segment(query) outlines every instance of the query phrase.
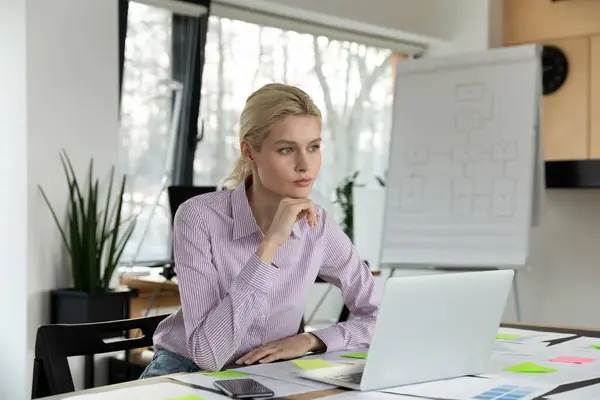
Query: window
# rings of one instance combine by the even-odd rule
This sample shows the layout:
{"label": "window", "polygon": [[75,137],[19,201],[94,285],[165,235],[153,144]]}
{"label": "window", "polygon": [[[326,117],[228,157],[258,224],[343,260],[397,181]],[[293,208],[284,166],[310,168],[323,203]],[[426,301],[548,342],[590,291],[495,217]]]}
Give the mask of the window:
{"label": "window", "polygon": [[210,15],[207,38],[200,118],[204,124],[204,140],[197,145],[194,167],[195,185],[215,185],[228,174],[239,152],[238,120],[246,99],[251,92],[266,83],[276,81],[297,85],[307,91],[320,107],[323,115],[323,165],[314,189],[314,200],[327,207],[331,205],[336,186],[347,176],[359,170],[359,181],[368,184],[378,184],[375,177],[384,175],[387,164],[387,151],[391,126],[391,109],[393,98],[392,60],[396,57],[391,50],[271,27]]}
{"label": "window", "polygon": [[198,53],[198,36],[206,36],[202,31],[202,18],[192,12],[200,9],[205,12],[205,8],[195,3],[185,3],[166,2],[166,6],[178,4],[178,10],[160,8],[161,0],[150,1],[150,6],[126,0],[121,3],[127,17],[121,96],[121,134],[120,169],[128,178],[123,207],[125,216],[137,215],[136,229],[125,249],[122,260],[140,262],[169,259],[171,220],[166,188],[172,181],[173,175],[177,174],[173,160],[177,151],[182,145],[188,124],[185,118],[190,108],[198,109],[198,103],[193,104],[193,84],[198,76],[196,66],[200,63]]}
{"label": "window", "polygon": [[[213,7],[217,15],[204,17],[205,41],[197,45],[197,36],[188,35],[181,44],[181,34],[198,28],[193,26],[177,31],[177,20],[172,11],[129,2],[123,76],[121,124],[122,128],[121,169],[128,177],[127,193],[124,199],[124,213],[138,215],[137,229],[126,247],[122,260],[139,262],[170,259],[171,218],[165,186],[174,177],[185,176],[184,183],[215,186],[229,173],[239,152],[238,120],[247,96],[265,83],[276,81],[297,85],[307,91],[320,107],[323,115],[323,166],[312,195],[316,202],[333,210],[335,188],[346,177],[358,170],[360,183],[378,185],[376,177],[386,175],[393,95],[393,66],[395,61],[407,57],[385,47],[382,40],[372,40],[366,45],[347,39],[361,35],[347,36],[326,27],[309,34],[296,22],[268,17],[261,23],[245,11],[223,12],[223,6]],[[173,112],[178,84],[183,86],[183,112]],[[199,46],[205,46],[204,63],[189,64],[187,57],[198,58]],[[186,116],[175,133],[172,124],[174,117]],[[202,140],[195,145],[196,130],[204,132]],[[174,153],[176,162],[171,170],[168,161]],[[184,74],[180,74],[182,66],[188,66]],[[201,97],[199,104],[191,99]]]}

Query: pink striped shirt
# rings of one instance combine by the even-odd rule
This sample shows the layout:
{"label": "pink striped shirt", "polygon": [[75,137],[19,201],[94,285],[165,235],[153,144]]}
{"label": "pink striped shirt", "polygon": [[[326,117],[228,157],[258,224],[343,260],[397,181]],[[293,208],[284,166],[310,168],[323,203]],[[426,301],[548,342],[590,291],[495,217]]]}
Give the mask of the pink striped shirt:
{"label": "pink striped shirt", "polygon": [[263,263],[255,253],[262,237],[260,230],[252,213],[246,196],[245,185],[241,184],[236,189],[219,191],[195,197],[182,204],[176,213],[174,231],[174,254],[182,307],[162,322],[155,333],[154,340],[156,347],[166,349],[193,361],[203,370],[218,371],[257,346],[297,334],[311,288],[317,276],[340,288],[345,303],[355,319],[312,332],[326,344],[328,351],[337,351],[352,347],[369,346],[378,306],[373,278],[367,265],[362,262],[350,240],[327,212],[321,208],[318,225],[311,229],[304,218],[296,223],[289,238],[278,250],[271,265]]}

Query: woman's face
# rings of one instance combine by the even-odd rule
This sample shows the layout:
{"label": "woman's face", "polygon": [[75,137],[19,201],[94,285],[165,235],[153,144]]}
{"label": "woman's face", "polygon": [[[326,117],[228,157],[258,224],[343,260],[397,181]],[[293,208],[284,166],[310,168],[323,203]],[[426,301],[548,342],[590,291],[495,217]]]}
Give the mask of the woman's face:
{"label": "woman's face", "polygon": [[[310,195],[314,181],[317,176],[321,166],[321,124],[318,118],[311,116],[288,116],[273,125],[269,133],[263,142],[260,151],[251,151],[254,162],[253,170],[260,180],[263,186],[270,191],[282,197],[299,198],[306,198]],[[244,143],[242,147],[242,153],[250,151],[248,146]]]}

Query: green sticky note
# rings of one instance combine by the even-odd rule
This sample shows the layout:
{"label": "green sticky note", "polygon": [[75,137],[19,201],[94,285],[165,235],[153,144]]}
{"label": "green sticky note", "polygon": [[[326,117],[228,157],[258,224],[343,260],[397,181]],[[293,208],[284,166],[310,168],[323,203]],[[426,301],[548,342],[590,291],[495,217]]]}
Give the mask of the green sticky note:
{"label": "green sticky note", "polygon": [[180,396],[167,399],[165,400],[204,400],[203,398],[196,395],[182,395],[184,396]]}
{"label": "green sticky note", "polygon": [[519,335],[513,334],[497,334],[496,337],[496,339],[509,340],[513,340],[519,338]]}
{"label": "green sticky note", "polygon": [[367,352],[355,352],[357,353],[345,354],[341,356],[347,358],[360,359],[366,359],[367,357]]}
{"label": "green sticky note", "polygon": [[505,371],[521,373],[547,373],[556,372],[556,369],[550,368],[531,362],[525,362],[520,364],[519,364],[506,368],[505,367]]}
{"label": "green sticky note", "polygon": [[332,365],[321,359],[310,359],[308,360],[292,360],[291,362],[295,364],[298,367],[304,370],[312,370],[324,368],[332,367]]}
{"label": "green sticky note", "polygon": [[249,374],[244,372],[232,370],[224,370],[226,371],[215,372],[205,373],[202,375],[218,378],[238,378],[243,377],[251,375]]}
{"label": "green sticky note", "polygon": [[595,349],[600,350],[600,344],[595,344],[593,345],[592,345]]}

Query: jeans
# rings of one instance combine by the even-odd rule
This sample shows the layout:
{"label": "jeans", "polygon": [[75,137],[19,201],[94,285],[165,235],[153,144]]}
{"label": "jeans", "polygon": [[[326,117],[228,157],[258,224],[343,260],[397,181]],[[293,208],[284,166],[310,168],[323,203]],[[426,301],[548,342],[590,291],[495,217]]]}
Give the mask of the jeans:
{"label": "jeans", "polygon": [[190,360],[169,351],[162,349],[158,349],[155,354],[152,360],[138,379],[148,378],[177,373],[184,372],[186,373],[199,372],[200,368]]}

